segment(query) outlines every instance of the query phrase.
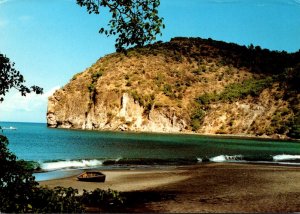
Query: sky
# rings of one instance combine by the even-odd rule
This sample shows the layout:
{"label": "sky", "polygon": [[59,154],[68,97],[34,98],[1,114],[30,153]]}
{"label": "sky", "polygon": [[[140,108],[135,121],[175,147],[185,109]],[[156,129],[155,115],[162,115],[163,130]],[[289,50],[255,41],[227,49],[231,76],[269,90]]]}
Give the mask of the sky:
{"label": "sky", "polygon": [[[98,15],[88,14],[85,9],[77,5],[75,0],[0,0],[0,53],[5,54],[11,61],[15,62],[15,66],[25,77],[27,86],[36,85],[44,88],[44,95],[37,95],[31,94],[22,98],[17,91],[11,90],[0,105],[0,121],[46,122],[47,99],[53,92],[67,84],[74,74],[84,71],[100,58],[115,51],[114,46],[115,37],[108,37],[98,33],[100,27],[105,27],[110,16],[106,11]],[[273,50],[292,52],[300,50],[300,0],[162,0],[159,9],[159,15],[163,17],[166,28],[162,30],[163,36],[157,39],[165,42],[177,36],[209,38],[245,45],[253,44]]]}

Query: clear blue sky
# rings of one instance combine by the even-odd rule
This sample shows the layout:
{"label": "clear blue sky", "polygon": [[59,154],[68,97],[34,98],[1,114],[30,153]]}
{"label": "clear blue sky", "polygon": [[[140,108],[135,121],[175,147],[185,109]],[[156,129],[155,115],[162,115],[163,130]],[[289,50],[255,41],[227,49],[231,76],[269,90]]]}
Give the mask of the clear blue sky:
{"label": "clear blue sky", "polygon": [[[10,59],[16,63],[16,68],[20,70],[27,81],[27,85],[38,85],[44,88],[45,95],[40,96],[30,95],[25,98],[19,96],[16,91],[12,91],[0,105],[0,121],[23,121],[46,122],[47,97],[57,88],[62,87],[71,79],[73,75],[84,70],[92,64],[99,58],[114,51],[114,38],[98,34],[99,28],[105,25],[108,18],[106,13],[98,15],[89,15],[84,8],[80,8],[73,0],[0,0],[0,52],[7,55]],[[289,52],[294,52],[300,50],[300,0],[161,0],[159,12],[164,19],[166,27],[160,40],[169,41],[171,37],[181,36],[209,38],[246,45],[252,44],[273,50],[285,50]]]}

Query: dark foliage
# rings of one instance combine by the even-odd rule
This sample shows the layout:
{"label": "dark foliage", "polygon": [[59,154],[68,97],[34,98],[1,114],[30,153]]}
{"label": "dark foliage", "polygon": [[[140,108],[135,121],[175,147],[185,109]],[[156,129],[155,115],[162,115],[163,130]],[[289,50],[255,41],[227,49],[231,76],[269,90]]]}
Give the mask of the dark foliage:
{"label": "dark foliage", "polygon": [[39,213],[79,213],[84,211],[84,208],[81,202],[81,196],[78,195],[78,190],[70,187],[69,188],[59,187],[60,186],[51,189],[44,187],[37,187],[33,189],[33,196],[31,199],[31,208],[30,212]]}
{"label": "dark foliage", "polygon": [[298,139],[300,139],[300,112],[298,112],[293,119],[291,123],[291,128],[287,135],[290,137]]}
{"label": "dark foliage", "polygon": [[32,175],[32,170],[27,167],[25,161],[17,161],[16,156],[9,151],[7,147],[8,143],[8,139],[4,136],[0,135],[0,197],[0,212],[29,212],[30,208],[30,201],[33,197],[33,192],[32,190],[36,187],[37,183]]}
{"label": "dark foliage", "polygon": [[191,116],[191,126],[193,131],[197,131],[201,126],[201,124],[203,121],[205,115],[205,111],[199,106],[197,106],[194,110]]}
{"label": "dark foliage", "polygon": [[80,196],[81,200],[81,203],[88,207],[94,207],[101,211],[112,211],[122,206],[125,198],[118,192],[110,189],[106,190],[102,190],[98,188],[93,191],[88,191],[84,190],[84,192],[82,196]]}
{"label": "dark foliage", "polygon": [[25,80],[22,74],[14,68],[14,63],[10,62],[9,58],[8,58],[4,55],[0,53],[0,102],[4,101],[4,97],[8,91],[12,88],[14,88],[18,90],[21,94],[23,96],[31,92],[36,92],[34,93],[39,94],[43,93],[43,89],[37,86],[32,86],[28,88],[28,87],[24,85],[25,81]]}
{"label": "dark foliage", "polygon": [[222,41],[218,41],[210,39],[194,38],[184,38],[178,37],[172,39],[167,43],[158,42],[152,45],[148,45],[142,48],[129,49],[128,52],[138,52],[141,54],[148,54],[153,55],[162,54],[175,60],[179,58],[193,59],[201,64],[202,60],[210,61],[214,61],[221,65],[226,65],[240,69],[245,68],[249,69],[254,73],[269,75],[278,75],[284,73],[287,68],[293,67],[300,62],[300,51],[293,53],[288,53],[284,51],[271,51],[267,49],[263,49],[258,46],[254,47],[252,44],[248,47],[232,43],[227,43]]}
{"label": "dark foliage", "polygon": [[113,35],[117,35],[116,43],[115,46],[118,52],[125,49],[126,47],[134,45],[141,46],[155,40],[157,35],[161,35],[161,27],[165,28],[162,22],[163,18],[159,17],[157,8],[160,4],[160,0],[77,0],[77,4],[82,7],[86,7],[88,13],[100,14],[100,8],[108,8],[111,14],[111,18],[108,24],[108,30],[102,27],[99,31],[99,33],[103,33],[108,36]]}

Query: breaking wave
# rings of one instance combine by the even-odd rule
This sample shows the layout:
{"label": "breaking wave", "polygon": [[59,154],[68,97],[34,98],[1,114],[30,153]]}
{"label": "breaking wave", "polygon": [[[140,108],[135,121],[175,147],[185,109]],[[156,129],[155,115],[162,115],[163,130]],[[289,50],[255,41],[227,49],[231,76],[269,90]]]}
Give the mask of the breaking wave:
{"label": "breaking wave", "polygon": [[212,162],[234,162],[243,160],[243,156],[241,155],[235,155],[231,156],[225,155],[221,155],[219,156],[213,157],[209,159]]}
{"label": "breaking wave", "polygon": [[134,159],[128,158],[106,159],[80,160],[69,160],[49,161],[38,163],[38,167],[35,167],[43,171],[50,171],[70,169],[79,169],[102,168],[120,168],[135,167],[168,166],[185,165],[207,163],[220,163],[224,162],[241,163],[257,163],[280,164],[287,164],[300,165],[300,155],[296,155],[280,154],[282,155],[255,156],[233,155],[219,155],[211,157],[180,158],[176,159],[166,159],[132,158]]}
{"label": "breaking wave", "polygon": [[[212,157],[207,160],[209,162],[238,162],[243,163],[241,162],[248,163],[259,163],[278,164],[285,164],[300,165],[300,155],[295,155],[281,154],[283,155],[265,156],[253,156],[233,155],[221,155]],[[205,162],[206,158],[198,158],[199,162]]]}
{"label": "breaking wave", "polygon": [[299,161],[300,163],[300,155],[293,155],[284,154],[280,155],[277,155],[273,156],[273,160],[277,162],[282,161],[280,162],[289,161]]}
{"label": "breaking wave", "polygon": [[91,168],[95,167],[100,166],[104,163],[103,162],[99,160],[69,160],[71,161],[66,161],[48,162],[42,163],[40,166],[41,169],[45,171],[50,171],[62,169],[81,168]]}

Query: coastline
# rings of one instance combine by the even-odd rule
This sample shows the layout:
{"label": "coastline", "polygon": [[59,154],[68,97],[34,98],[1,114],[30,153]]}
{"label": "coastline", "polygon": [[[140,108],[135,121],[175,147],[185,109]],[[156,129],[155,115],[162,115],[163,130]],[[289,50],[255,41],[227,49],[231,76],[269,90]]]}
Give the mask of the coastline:
{"label": "coastline", "polygon": [[263,135],[245,134],[239,133],[241,134],[215,134],[201,133],[197,133],[190,131],[169,132],[154,132],[134,131],[127,131],[115,130],[105,129],[101,130],[95,129],[80,129],[72,128],[52,127],[48,126],[47,122],[22,122],[6,121],[2,121],[2,123],[8,123],[6,124],[17,123],[21,123],[27,124],[25,123],[38,124],[44,124],[47,128],[52,129],[74,130],[83,131],[89,131],[110,132],[131,133],[136,133],[141,134],[145,133],[146,134],[161,134],[182,135],[194,135],[212,137],[231,138],[235,138],[265,140],[272,140],[287,141],[291,141],[300,142],[300,139],[297,139],[291,138],[285,135],[277,135],[269,136],[265,134]]}
{"label": "coastline", "polygon": [[190,131],[169,132],[162,132],[164,131],[159,132],[159,131],[155,132],[149,131],[150,132],[145,131],[129,130],[124,131],[120,130],[101,129],[81,129],[71,128],[53,127],[49,127],[47,123],[46,122],[47,128],[52,129],[74,130],[83,131],[113,132],[139,134],[153,134],[174,135],[193,135],[207,137],[231,138],[238,139],[244,139],[265,140],[287,141],[294,142],[300,142],[300,139],[291,138],[285,135],[278,135],[280,134],[269,136],[265,134],[264,135],[244,134],[243,133],[237,134],[218,134],[202,133],[198,133]]}
{"label": "coastline", "polygon": [[102,170],[106,175],[107,179],[105,183],[97,183],[81,182],[77,181],[76,176],[54,180],[40,182],[40,185],[46,185],[51,188],[55,186],[60,186],[77,188],[80,192],[84,189],[88,190],[92,190],[96,188],[105,189],[112,189],[123,192],[130,196],[132,203],[124,208],[126,212],[219,212],[295,212],[300,211],[300,167],[291,166],[256,164],[216,163],[185,166],[171,167],[167,169],[153,169],[149,170],[145,169],[123,170]]}

